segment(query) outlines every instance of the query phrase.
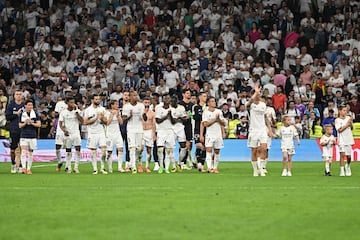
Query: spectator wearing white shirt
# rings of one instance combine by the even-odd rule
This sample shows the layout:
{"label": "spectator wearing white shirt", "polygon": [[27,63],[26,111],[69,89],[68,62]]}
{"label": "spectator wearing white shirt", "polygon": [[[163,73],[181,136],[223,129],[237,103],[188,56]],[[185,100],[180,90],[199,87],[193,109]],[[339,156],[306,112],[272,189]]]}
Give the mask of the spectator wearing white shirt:
{"label": "spectator wearing white shirt", "polygon": [[180,84],[180,79],[179,75],[173,68],[173,66],[167,65],[166,67],[166,71],[163,76],[164,79],[166,83],[166,85],[169,89],[170,96],[171,94],[172,96],[175,92],[176,93],[178,85]]}
{"label": "spectator wearing white shirt", "polygon": [[256,48],[257,54],[259,54],[261,49],[265,49],[263,50],[268,51],[268,49],[270,45],[270,41],[266,39],[265,38],[265,37],[264,33],[261,33],[259,39],[255,41],[254,46],[255,50]]}

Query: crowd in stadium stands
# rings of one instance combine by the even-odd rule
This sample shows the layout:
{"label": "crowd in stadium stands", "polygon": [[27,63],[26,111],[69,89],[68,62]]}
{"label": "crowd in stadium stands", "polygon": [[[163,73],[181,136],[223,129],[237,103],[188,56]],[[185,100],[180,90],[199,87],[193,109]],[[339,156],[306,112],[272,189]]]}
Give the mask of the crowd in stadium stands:
{"label": "crowd in stadium stands", "polygon": [[[355,123],[360,121],[359,85],[360,67],[360,34],[359,1],[347,0],[291,0],[287,1],[271,0],[258,1],[228,0],[209,1],[203,0],[188,1],[162,0],[61,0],[54,1],[38,0],[6,1],[0,0],[0,128],[7,130],[5,110],[16,89],[22,89],[24,99],[33,99],[37,113],[42,116],[38,138],[54,138],[58,119],[54,117],[54,109],[57,102],[64,98],[65,92],[72,91],[80,110],[84,110],[90,103],[89,98],[94,92],[101,95],[101,106],[108,107],[109,100],[117,100],[122,107],[123,91],[136,90],[141,99],[147,97],[160,99],[165,92],[182,97],[182,89],[191,89],[194,103],[199,92],[206,92],[216,98],[217,105],[227,120],[226,129],[228,138],[246,138],[248,129],[248,113],[245,107],[255,83],[260,81],[267,104],[274,107],[277,121],[281,123],[281,116],[287,113],[303,138],[321,137],[323,124],[333,124],[338,114],[338,106],[347,104]],[[86,136],[86,127],[82,126],[82,135]]]}

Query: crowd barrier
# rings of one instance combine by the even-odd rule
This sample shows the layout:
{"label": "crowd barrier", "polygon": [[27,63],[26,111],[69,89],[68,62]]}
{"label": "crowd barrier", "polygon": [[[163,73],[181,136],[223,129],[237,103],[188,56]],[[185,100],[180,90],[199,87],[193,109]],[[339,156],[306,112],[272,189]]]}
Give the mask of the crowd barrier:
{"label": "crowd barrier", "polygon": [[[232,162],[250,161],[251,153],[250,149],[247,146],[247,140],[227,139],[224,142],[224,147],[220,153],[220,157],[221,161]],[[301,140],[301,143],[298,147],[295,143],[295,150],[296,152],[293,158],[293,161],[322,161],[322,150],[318,140],[312,140]],[[47,162],[56,161],[55,148],[54,140],[38,140],[38,149],[34,151],[34,162]],[[277,139],[273,139],[270,151],[269,149],[269,161],[282,161],[282,154],[280,148],[281,141]],[[9,147],[10,145],[8,140],[0,140],[0,162],[10,162],[10,151]],[[353,147],[352,158],[356,162],[360,157],[360,139],[356,139]],[[90,161],[90,152],[86,147],[86,140],[82,140],[81,161]],[[339,155],[338,146],[334,146],[333,151],[334,161],[339,161]],[[175,151],[175,159],[178,159],[178,145]],[[65,149],[62,149],[62,158],[65,159]],[[112,156],[115,161],[117,156]],[[97,152],[98,156],[100,156],[100,151]],[[195,152],[195,146],[192,151]],[[145,153],[144,155],[144,161],[145,159]]]}

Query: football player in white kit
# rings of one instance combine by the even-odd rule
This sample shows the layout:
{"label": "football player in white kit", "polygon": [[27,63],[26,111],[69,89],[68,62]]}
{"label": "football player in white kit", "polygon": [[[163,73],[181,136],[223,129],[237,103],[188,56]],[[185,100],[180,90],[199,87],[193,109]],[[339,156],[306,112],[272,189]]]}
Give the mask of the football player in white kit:
{"label": "football player in white kit", "polygon": [[105,113],[105,108],[100,105],[100,96],[95,94],[92,97],[92,103],[89,107],[85,109],[84,116],[84,124],[86,124],[88,128],[87,148],[91,150],[91,157],[93,169],[93,174],[98,174],[96,150],[99,145],[101,149],[101,166],[100,173],[105,174],[109,173],[105,170],[106,150],[106,138],[104,124],[106,124],[107,120],[104,115]]}
{"label": "football player in white kit", "polygon": [[119,102],[115,100],[110,100],[109,105],[109,110],[106,111],[105,115],[106,121],[107,119],[106,125],[107,123],[106,130],[106,142],[107,152],[108,172],[113,174],[112,159],[113,158],[112,153],[115,145],[117,150],[118,170],[120,173],[125,172],[122,166],[123,158],[123,153],[124,145],[120,130],[120,126],[123,122],[119,108]]}
{"label": "football player in white kit", "polygon": [[331,176],[331,170],[330,172],[331,167],[333,151],[333,147],[336,143],[336,139],[333,134],[333,127],[331,124],[327,124],[324,126],[325,134],[321,137],[320,142],[320,146],[321,144],[323,152],[322,155],[323,159],[325,163],[325,176]]}
{"label": "football player in white kit", "polygon": [[297,144],[300,145],[300,143],[299,136],[297,130],[294,125],[291,124],[291,117],[287,115],[284,115],[282,121],[283,119],[283,125],[279,130],[279,134],[278,134],[281,139],[281,149],[283,156],[282,166],[283,166],[282,176],[292,176],[292,157],[295,153],[294,144],[294,138],[298,139],[297,140]]}
{"label": "football player in white kit", "polygon": [[262,161],[265,161],[267,146],[268,137],[272,137],[272,131],[268,130],[272,128],[265,115],[266,111],[266,105],[261,97],[260,92],[260,88],[257,82],[254,87],[254,93],[250,99],[246,104],[246,107],[251,109],[250,110],[248,143],[247,145],[252,149],[251,153],[251,157],[253,169],[253,176],[258,176],[259,174],[262,176],[266,176],[264,169],[262,167],[263,165]]}
{"label": "football player in white kit", "polygon": [[[175,139],[179,142],[180,148],[179,158],[178,163],[178,167],[179,171],[184,168],[181,166],[185,163],[181,161],[185,158],[187,152],[186,143],[186,138],[185,131],[183,123],[183,121],[189,119],[189,117],[186,112],[185,107],[179,104],[178,103],[178,99],[176,95],[172,96],[170,101],[171,109],[171,113],[173,121],[173,128]],[[175,162],[172,162],[173,166],[171,172],[176,172],[176,167]]]}
{"label": "football player in white kit", "polygon": [[[58,172],[60,172],[62,165],[63,165],[61,157],[61,149],[64,143],[64,132],[61,130],[59,122],[58,123],[56,129],[55,141],[56,155],[56,159],[58,163],[56,170]],[[55,106],[55,116],[58,118],[62,110],[66,109],[68,107],[64,100],[63,101],[62,99],[58,101]]]}
{"label": "football player in white kit", "polygon": [[[207,169],[208,173],[219,173],[218,168],[220,157],[220,149],[224,148],[223,139],[225,136],[223,129],[225,122],[222,111],[216,108],[216,101],[214,97],[209,97],[207,100],[207,104],[208,108],[203,112],[202,117],[202,122],[206,130],[205,139],[206,157]],[[214,151],[214,157],[213,154],[213,149]]]}
{"label": "football player in white kit", "polygon": [[131,91],[129,97],[130,95],[129,103],[125,104],[122,111],[123,119],[127,124],[127,139],[129,148],[130,162],[130,166],[133,174],[137,173],[136,161],[141,155],[140,151],[143,149],[143,129],[142,120],[146,121],[147,117],[145,113],[145,109],[144,104],[138,101],[138,95],[136,91]]}
{"label": "football player in white kit", "polygon": [[[267,119],[270,124],[270,129],[267,130],[273,132],[273,128],[277,127],[276,126],[276,114],[274,108],[271,106],[272,100],[273,99],[269,98],[267,100],[266,98],[266,103],[267,107],[266,108],[265,115]],[[262,167],[265,174],[267,173],[267,171],[266,166],[268,161],[268,157],[269,149],[271,149],[272,141],[272,137],[268,136],[267,147],[264,161],[260,162],[261,166]]]}
{"label": "football player in white kit", "polygon": [[[170,104],[170,97],[168,93],[164,94],[162,99],[163,101],[163,105],[157,105],[155,109],[156,120],[157,126],[157,150],[159,163],[160,167],[158,171],[160,174],[164,172],[166,173],[170,173],[169,168],[170,162],[174,161],[175,136],[174,135],[172,123],[172,118]],[[165,149],[165,169],[163,168],[164,164],[164,147]]]}
{"label": "football player in white kit", "polygon": [[59,118],[59,125],[64,134],[64,145],[66,149],[66,163],[65,170],[68,174],[72,172],[71,161],[72,157],[72,153],[71,149],[74,145],[76,152],[74,171],[75,173],[79,173],[80,152],[81,148],[81,138],[79,126],[83,121],[80,110],[76,107],[75,99],[72,97],[67,97],[66,102],[68,107],[61,112]]}
{"label": "football player in white kit", "polygon": [[[151,172],[150,167],[150,163],[152,155],[152,151],[154,144],[155,139],[156,141],[156,128],[155,113],[154,111],[150,109],[150,98],[146,97],[145,97],[143,101],[143,103],[145,107],[145,113],[147,117],[146,121],[143,120],[143,127],[144,131],[143,138],[143,143],[146,147],[146,159],[145,172],[147,173]],[[139,158],[142,159],[142,156]]]}
{"label": "football player in white kit", "polygon": [[[338,109],[339,113],[339,117],[335,119],[335,129],[337,130],[338,134],[338,143],[340,155],[340,176],[350,176],[352,175],[350,167],[351,159],[352,145],[354,145],[354,139],[352,134],[353,122],[353,121],[352,117],[348,116],[347,117],[348,110],[346,106],[339,106]],[[345,165],[345,170],[344,167],[344,159],[345,155],[347,159],[347,163]]]}

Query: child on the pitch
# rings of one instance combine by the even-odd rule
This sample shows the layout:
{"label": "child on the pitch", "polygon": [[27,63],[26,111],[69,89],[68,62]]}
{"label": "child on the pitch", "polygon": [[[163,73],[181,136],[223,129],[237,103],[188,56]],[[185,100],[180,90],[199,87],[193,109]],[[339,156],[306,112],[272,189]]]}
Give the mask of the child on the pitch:
{"label": "child on the pitch", "polygon": [[[348,111],[347,107],[343,105],[339,107],[338,106],[339,116],[335,121],[335,127],[338,133],[338,143],[340,155],[340,176],[351,176],[351,168],[350,170],[351,157],[352,145],[354,145],[354,140],[352,132],[353,124],[353,119],[352,117],[347,115]],[[347,159],[347,163],[345,165],[345,170],[344,167],[344,159],[345,155]]]}
{"label": "child on the pitch", "polygon": [[333,134],[333,127],[331,124],[327,124],[324,126],[325,134],[321,137],[320,141],[320,145],[323,147],[323,151],[322,155],[323,159],[325,162],[325,176],[331,176],[330,170],[331,166],[333,150],[333,146],[335,145],[336,141],[336,140]]}
{"label": "child on the pitch", "polygon": [[299,136],[297,130],[294,126],[295,125],[291,125],[291,119],[289,116],[285,115],[282,120],[284,125],[280,127],[279,134],[278,134],[281,139],[281,148],[283,155],[283,167],[282,176],[292,176],[291,169],[292,171],[292,157],[295,153],[294,144],[294,138],[296,138],[298,146],[299,144],[300,146],[300,141]]}

